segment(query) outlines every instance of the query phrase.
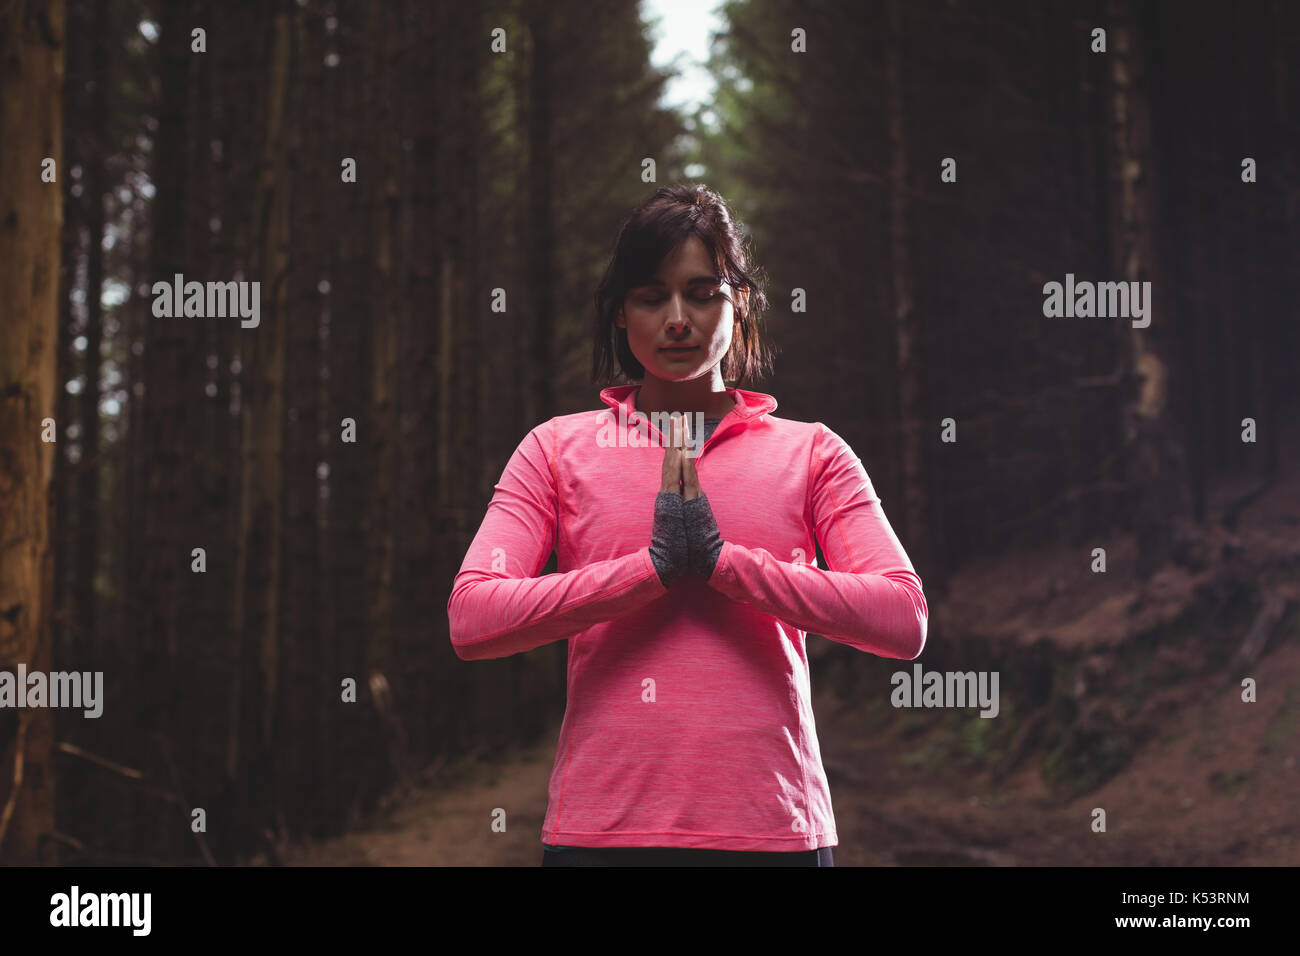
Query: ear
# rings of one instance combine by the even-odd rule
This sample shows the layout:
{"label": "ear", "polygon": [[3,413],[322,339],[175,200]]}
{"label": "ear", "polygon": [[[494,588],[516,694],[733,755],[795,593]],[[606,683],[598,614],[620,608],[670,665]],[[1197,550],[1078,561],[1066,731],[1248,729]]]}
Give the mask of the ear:
{"label": "ear", "polygon": [[625,316],[622,310],[616,315],[615,323],[618,328],[626,328],[626,323]]}

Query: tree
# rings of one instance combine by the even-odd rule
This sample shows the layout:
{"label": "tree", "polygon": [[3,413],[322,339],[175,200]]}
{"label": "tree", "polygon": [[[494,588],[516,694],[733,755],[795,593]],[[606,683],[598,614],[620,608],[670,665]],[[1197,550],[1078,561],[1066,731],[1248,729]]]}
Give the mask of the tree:
{"label": "tree", "polygon": [[913,564],[918,567],[930,565],[919,555],[928,550],[929,536],[925,518],[928,507],[925,491],[927,486],[922,458],[923,435],[935,433],[926,429],[921,410],[922,379],[916,356],[917,329],[913,314],[912,271],[909,254],[907,161],[902,77],[903,41],[899,0],[888,0],[888,35],[885,46],[886,103],[890,162],[889,219],[889,239],[891,255],[892,299],[899,397],[901,478],[904,498],[903,525],[908,536]]}
{"label": "tree", "polygon": [[282,459],[284,443],[284,397],[291,197],[288,164],[292,117],[287,115],[295,11],[288,1],[278,0],[271,18],[271,51],[267,66],[265,124],[262,165],[253,228],[259,242],[254,269],[268,307],[258,326],[244,330],[240,361],[245,375],[244,444],[234,623],[241,650],[231,738],[231,768],[238,783],[242,824],[259,836],[274,823],[267,805],[273,800],[273,752],[275,737],[275,692],[280,661],[280,615],[282,495]]}
{"label": "tree", "polygon": [[[0,287],[5,306],[0,312],[0,485],[0,668],[24,663],[29,670],[47,672],[51,666],[51,604],[53,597],[53,557],[50,540],[53,511],[52,484],[55,444],[42,440],[47,420],[54,417],[60,238],[63,221],[62,184],[41,177],[48,160],[62,177],[62,105],[64,67],[65,9],[62,0],[33,0],[0,8],[0,148]],[[31,864],[40,861],[41,836],[53,829],[52,713],[45,707],[6,711],[0,721],[0,853],[7,862]]]}
{"label": "tree", "polygon": [[[1184,443],[1178,435],[1171,401],[1177,395],[1171,384],[1172,357],[1169,353],[1174,317],[1172,308],[1147,314],[1151,325],[1144,328],[1125,322],[1123,362],[1127,399],[1123,408],[1123,443],[1128,447],[1134,523],[1137,529],[1139,553],[1137,571],[1144,580],[1166,559],[1184,534],[1191,511]],[[1157,191],[1155,179],[1158,162],[1151,135],[1150,97],[1146,81],[1146,57],[1141,29],[1129,3],[1109,0],[1110,48],[1109,126],[1111,131],[1110,174],[1112,182],[1113,269],[1124,282],[1150,282],[1156,298],[1167,291],[1157,257]]]}

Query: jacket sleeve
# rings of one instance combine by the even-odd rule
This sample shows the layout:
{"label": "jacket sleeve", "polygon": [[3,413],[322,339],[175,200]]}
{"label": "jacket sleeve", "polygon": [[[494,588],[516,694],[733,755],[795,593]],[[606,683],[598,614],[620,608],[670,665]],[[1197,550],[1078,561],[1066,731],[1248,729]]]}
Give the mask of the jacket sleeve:
{"label": "jacket sleeve", "polygon": [[[615,619],[667,592],[655,569],[649,547],[563,573],[539,574],[555,547],[559,511],[553,465],[554,419],[531,430],[513,453],[500,478],[479,529],[454,580],[448,603],[450,640],[457,655],[464,660],[501,658],[572,636],[597,623]],[[647,508],[653,508],[653,495],[647,495]]]}
{"label": "jacket sleeve", "polygon": [[767,550],[748,548],[726,539],[726,528],[720,529],[724,542],[710,585],[734,600],[752,605],[801,629],[882,657],[911,660],[920,656],[926,641],[928,611],[921,582],[886,517],[863,464],[843,439],[819,422],[819,433],[813,454],[811,504],[816,536],[830,569],[780,560]]}

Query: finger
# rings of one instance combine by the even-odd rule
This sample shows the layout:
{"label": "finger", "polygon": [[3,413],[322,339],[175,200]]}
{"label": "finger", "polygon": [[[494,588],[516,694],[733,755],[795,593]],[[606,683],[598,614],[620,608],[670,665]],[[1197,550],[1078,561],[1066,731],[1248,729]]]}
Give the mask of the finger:
{"label": "finger", "polygon": [[683,497],[689,500],[699,496],[701,491],[694,459],[690,455],[682,454],[682,463]]}
{"label": "finger", "polygon": [[670,423],[667,448],[666,446],[661,473],[661,491],[679,492],[681,469],[680,462],[675,458],[676,453],[673,446],[676,427],[674,423]]}
{"label": "finger", "polygon": [[680,451],[671,448],[666,450],[661,486],[661,490],[681,494],[682,474]]}
{"label": "finger", "polygon": [[679,420],[675,418],[670,420],[667,439],[669,444],[665,449],[661,490],[680,494],[682,479],[682,458],[680,436],[681,432]]}

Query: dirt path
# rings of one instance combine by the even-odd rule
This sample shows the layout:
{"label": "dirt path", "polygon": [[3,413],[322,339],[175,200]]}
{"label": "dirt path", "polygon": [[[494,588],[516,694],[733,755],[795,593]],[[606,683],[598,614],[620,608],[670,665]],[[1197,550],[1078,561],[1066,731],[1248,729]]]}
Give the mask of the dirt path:
{"label": "dirt path", "polygon": [[[1183,559],[1140,587],[1122,569],[1132,566],[1138,542],[1117,533],[1107,541],[1116,574],[1093,574],[1076,553],[1013,548],[964,572],[932,610],[932,631],[940,636],[925,668],[1004,668],[1002,719],[984,721],[972,711],[896,711],[888,706],[888,674],[902,662],[849,661],[850,704],[829,693],[828,681],[816,680],[815,714],[838,827],[837,865],[1300,865],[1300,500],[1300,476],[1288,476],[1256,496],[1228,486],[1222,498],[1252,503],[1236,520],[1210,522]],[[286,862],[310,865],[539,865],[547,786],[559,731],[556,725],[538,746],[509,760],[479,761],[403,799],[376,824],[338,839],[285,852]],[[1067,800],[1044,777],[1045,767],[1076,787],[1080,794]],[[1241,702],[1241,676],[1257,680],[1258,703]],[[1285,617],[1257,628],[1270,604],[1287,609]],[[507,832],[490,829],[495,807],[507,811]],[[1106,811],[1106,833],[1092,831],[1094,807]],[[813,637],[808,653],[821,658],[826,641]],[[1028,714],[1009,715],[1018,695]]]}
{"label": "dirt path", "polygon": [[[1017,771],[995,786],[986,771],[972,775],[904,766],[898,755],[916,751],[914,742],[900,742],[896,734],[856,741],[848,734],[823,737],[841,845],[836,851],[837,865],[933,864],[1184,866],[1298,865],[1300,856],[1300,647],[1293,639],[1269,658],[1269,695],[1256,704],[1241,703],[1234,685],[1220,691],[1212,701],[1171,708],[1156,737],[1135,752],[1128,766],[1097,789],[1067,802],[1052,797],[1042,778],[1036,754],[1030,754]],[[1107,833],[1091,831],[1092,812],[1098,806],[1106,811]],[[1188,687],[1190,700],[1210,688]],[[861,768],[880,768],[871,775]]]}
{"label": "dirt path", "polygon": [[[1267,658],[1268,687],[1257,704],[1242,704],[1231,685],[1203,704],[1208,687],[1187,686],[1184,706],[1170,708],[1158,735],[1134,754],[1126,768],[1095,791],[1064,803],[1051,797],[1032,752],[1014,772],[995,785],[986,769],[974,773],[916,759],[937,746],[945,733],[938,725],[923,734],[908,734],[901,720],[885,731],[853,732],[873,721],[827,694],[818,697],[816,711],[838,828],[837,865],[1295,865],[1300,862],[1300,642],[1290,638]],[[288,852],[290,865],[537,865],[554,744],[549,742],[508,761],[475,767],[457,784],[442,791],[419,789],[370,829]],[[1091,832],[1092,808],[1107,810],[1107,833]],[[497,806],[507,811],[507,832],[492,832],[490,822]]]}

